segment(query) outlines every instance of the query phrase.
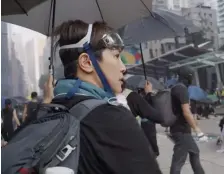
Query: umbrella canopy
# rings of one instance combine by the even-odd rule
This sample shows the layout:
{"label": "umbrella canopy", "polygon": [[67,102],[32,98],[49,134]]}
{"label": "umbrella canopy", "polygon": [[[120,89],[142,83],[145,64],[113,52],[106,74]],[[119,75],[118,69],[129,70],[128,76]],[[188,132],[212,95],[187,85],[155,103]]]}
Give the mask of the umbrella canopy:
{"label": "umbrella canopy", "polygon": [[138,19],[134,21],[119,29],[119,32],[124,41],[125,45],[131,45],[140,43],[145,42],[149,40],[160,40],[166,38],[172,38],[176,36],[183,36],[185,35],[184,28],[186,27],[190,30],[188,31],[195,32],[200,30],[189,20],[187,20],[182,16],[177,15],[171,12],[166,11],[162,10],[157,10],[152,13],[152,15],[144,18]]}
{"label": "umbrella canopy", "polygon": [[192,100],[198,101],[202,101],[207,99],[207,95],[205,91],[199,87],[197,86],[192,86],[194,85],[190,86],[189,85],[188,90],[189,98]]}
{"label": "umbrella canopy", "polygon": [[1,109],[4,108],[5,108],[5,100],[8,98],[3,96],[1,98]]}
{"label": "umbrella canopy", "polygon": [[211,95],[207,95],[207,98],[213,101],[214,102],[215,102],[219,101],[218,97],[214,94],[209,94]]}
{"label": "umbrella canopy", "polygon": [[172,78],[172,79],[167,80],[165,84],[166,87],[168,88],[173,86],[177,84],[178,83],[177,79]]}
{"label": "umbrella canopy", "polygon": [[[113,0],[109,1],[101,0],[55,0],[55,26],[61,25],[60,24],[65,21],[80,19],[86,22],[91,23],[98,21],[104,21],[108,23],[112,27],[117,29],[130,22],[134,20],[142,17],[149,16],[152,5],[152,0]],[[49,35],[49,20],[52,9],[51,4],[53,0],[47,0],[33,8],[28,12],[28,16],[23,14],[19,15],[2,15],[2,21],[14,24],[28,28],[36,31],[41,33],[45,35]],[[7,8],[2,3],[2,9]]]}
{"label": "umbrella canopy", "polygon": [[16,96],[16,97],[9,98],[13,101],[13,103],[19,104],[23,104],[28,102],[30,100],[28,100],[24,97],[20,96]]}
{"label": "umbrella canopy", "polygon": [[34,7],[42,3],[47,0],[3,0],[1,1],[2,5],[3,9],[2,7],[1,15],[5,16],[5,15],[22,14],[27,14],[29,10],[30,10]]}
{"label": "umbrella canopy", "polygon": [[[136,20],[119,29],[119,33],[121,36],[123,40],[126,45],[130,45],[137,44],[148,41],[149,40],[158,40],[169,37],[175,37],[175,33],[169,26],[168,22],[163,20],[162,22],[161,19],[159,15],[154,13],[153,14],[153,15],[139,19]],[[154,18],[153,16],[154,14]]]}
{"label": "umbrella canopy", "polygon": [[[137,75],[136,75],[129,77],[126,81],[126,88],[133,90],[135,90],[139,88],[144,88],[145,84],[145,77],[143,76]],[[157,80],[151,77],[147,77],[147,80],[151,83],[154,90],[163,90],[164,88],[163,84],[162,84]]]}
{"label": "umbrella canopy", "polygon": [[165,20],[168,21],[170,27],[176,32],[178,36],[183,36],[185,35],[184,30],[186,28],[188,28],[189,32],[193,33],[195,32],[199,32],[200,30],[201,29],[197,27],[193,24],[192,20],[186,20],[184,16],[178,15],[171,11],[159,9],[154,10],[155,14],[156,13]]}

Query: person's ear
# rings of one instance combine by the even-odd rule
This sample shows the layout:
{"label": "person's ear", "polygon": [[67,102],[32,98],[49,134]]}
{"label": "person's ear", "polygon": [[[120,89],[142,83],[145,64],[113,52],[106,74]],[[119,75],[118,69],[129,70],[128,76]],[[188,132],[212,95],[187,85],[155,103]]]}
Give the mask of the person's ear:
{"label": "person's ear", "polygon": [[94,68],[88,54],[86,53],[81,53],[81,54],[78,59],[78,65],[81,70],[87,73],[92,73],[94,70]]}

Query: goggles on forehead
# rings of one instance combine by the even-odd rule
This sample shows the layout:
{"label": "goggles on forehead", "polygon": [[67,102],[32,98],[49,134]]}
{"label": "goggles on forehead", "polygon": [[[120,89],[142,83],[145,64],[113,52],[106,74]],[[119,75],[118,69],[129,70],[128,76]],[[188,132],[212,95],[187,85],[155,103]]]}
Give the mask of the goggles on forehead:
{"label": "goggles on forehead", "polygon": [[[110,33],[104,34],[102,38],[99,41],[96,47],[96,49],[101,49],[105,48],[112,49],[123,49],[124,47],[124,45],[123,41],[119,35],[119,34],[112,32]],[[92,33],[92,29],[93,25],[91,24],[89,24],[88,31],[85,37],[78,42],[79,43],[67,45],[62,46],[59,48],[60,50],[65,49],[80,48],[84,48],[84,44],[90,44],[91,36]]]}

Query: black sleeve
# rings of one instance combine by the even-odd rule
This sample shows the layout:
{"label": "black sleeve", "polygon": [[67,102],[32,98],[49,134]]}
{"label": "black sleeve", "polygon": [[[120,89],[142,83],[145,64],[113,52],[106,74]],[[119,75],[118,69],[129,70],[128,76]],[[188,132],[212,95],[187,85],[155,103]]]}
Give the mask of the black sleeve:
{"label": "black sleeve", "polygon": [[219,127],[221,127],[222,128],[224,124],[224,117],[220,120]]}
{"label": "black sleeve", "polygon": [[[108,106],[103,106],[98,109],[90,114],[86,119],[85,117],[84,125],[89,134],[92,134],[91,138],[87,138],[92,142],[88,142],[91,146],[95,146],[95,149],[98,155],[98,159],[103,166],[107,168],[107,173],[126,174],[161,174],[159,167],[152,149],[148,146],[148,142],[143,132],[138,124],[136,120],[132,115],[130,111],[122,107]],[[98,145],[93,145],[93,142],[98,142]],[[85,162],[85,160],[81,160],[80,162]]]}
{"label": "black sleeve", "polygon": [[189,98],[188,91],[187,87],[186,87],[183,85],[178,85],[172,88],[172,95],[177,98],[180,102],[180,104],[189,104]]}
{"label": "black sleeve", "polygon": [[[129,94],[127,98],[127,101],[130,108],[133,113],[133,114],[138,115],[142,118],[146,118],[152,121],[157,123],[161,123],[162,121],[161,117],[159,112],[154,108],[142,97],[138,94],[134,92],[133,92]],[[148,100],[150,100],[149,97],[148,95]]]}

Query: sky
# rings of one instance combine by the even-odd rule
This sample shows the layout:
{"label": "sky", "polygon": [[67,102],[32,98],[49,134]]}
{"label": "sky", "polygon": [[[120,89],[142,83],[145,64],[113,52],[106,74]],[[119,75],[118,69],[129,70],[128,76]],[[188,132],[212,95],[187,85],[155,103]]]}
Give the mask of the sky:
{"label": "sky", "polygon": [[46,38],[46,36],[44,35],[29,29],[16,25],[12,24],[8,24],[8,26],[12,29],[10,30],[14,33],[23,35],[23,40],[26,42],[32,39],[33,38],[37,37],[41,37]]}

